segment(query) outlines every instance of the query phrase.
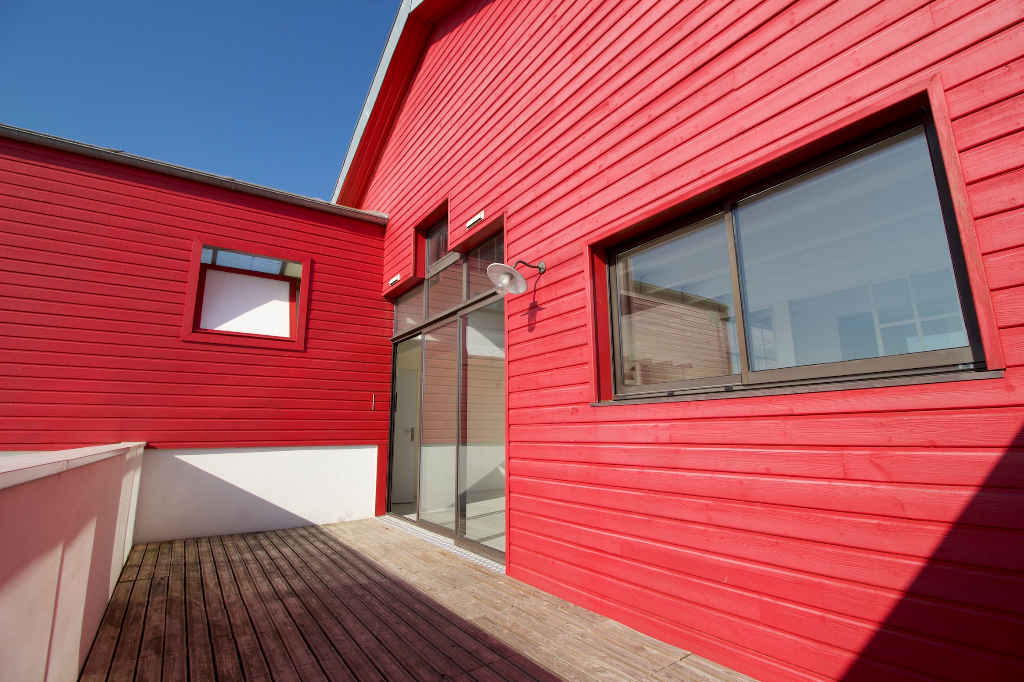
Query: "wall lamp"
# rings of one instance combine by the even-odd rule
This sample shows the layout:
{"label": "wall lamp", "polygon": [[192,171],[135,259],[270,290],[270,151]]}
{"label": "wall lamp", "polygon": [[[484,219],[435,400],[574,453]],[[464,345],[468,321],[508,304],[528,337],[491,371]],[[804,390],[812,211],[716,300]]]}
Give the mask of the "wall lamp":
{"label": "wall lamp", "polygon": [[499,294],[503,296],[508,293],[519,294],[526,292],[528,288],[528,284],[524,276],[515,268],[520,264],[537,269],[540,275],[546,271],[546,264],[542,261],[535,265],[522,260],[517,260],[513,266],[509,266],[503,263],[492,263],[487,268],[487,275],[496,288]]}

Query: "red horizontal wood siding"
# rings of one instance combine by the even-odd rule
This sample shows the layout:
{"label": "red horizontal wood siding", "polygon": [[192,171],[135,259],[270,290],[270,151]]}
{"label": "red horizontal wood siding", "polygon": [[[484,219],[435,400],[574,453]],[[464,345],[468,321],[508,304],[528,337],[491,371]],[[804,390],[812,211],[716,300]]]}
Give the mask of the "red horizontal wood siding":
{"label": "red horizontal wood siding", "polygon": [[[478,0],[466,2],[435,26],[360,206],[389,213],[383,271],[411,273],[411,229],[446,198],[456,249],[472,214],[506,212],[506,259],[546,260],[545,275],[529,274],[531,295],[508,298],[509,574],[763,680],[1024,680],[1024,159],[1024,5],[1018,0],[710,0],[681,3],[662,0]],[[994,308],[993,337],[1007,367],[1002,379],[647,405],[591,406],[596,390],[587,245],[649,217],[771,151],[937,76],[946,103],[988,289],[978,294]]]}
{"label": "red horizontal wood siding", "polygon": [[[5,138],[0,141],[0,399],[0,450],[45,449],[124,441],[146,441],[150,447],[223,447],[386,443],[389,404],[391,311],[379,292],[384,229],[371,223]],[[312,277],[304,272],[303,286],[310,285],[306,350],[298,351],[182,341],[181,334],[193,238],[197,234],[250,245],[250,252],[283,250],[308,254],[313,258]]]}

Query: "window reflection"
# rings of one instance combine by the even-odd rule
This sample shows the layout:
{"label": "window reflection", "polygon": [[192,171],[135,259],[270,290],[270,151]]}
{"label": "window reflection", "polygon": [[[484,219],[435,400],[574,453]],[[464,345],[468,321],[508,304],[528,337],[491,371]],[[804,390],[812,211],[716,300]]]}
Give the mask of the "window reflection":
{"label": "window reflection", "polygon": [[460,304],[463,300],[463,265],[462,261],[456,261],[431,277],[427,281],[427,317],[431,318],[448,310]]}
{"label": "window reflection", "polygon": [[459,330],[458,321],[454,321],[424,334],[423,341],[422,432],[420,456],[420,519],[455,530],[456,480],[456,429],[458,414],[458,386]]}
{"label": "window reflection", "polygon": [[924,130],[918,129],[772,191],[743,202],[734,210],[740,259],[751,370],[755,371],[903,354],[968,346],[968,340],[958,297],[947,238]]}
{"label": "window reflection", "polygon": [[413,328],[424,321],[424,288],[421,284],[395,300],[395,316],[394,333],[398,334]]}
{"label": "window reflection", "polygon": [[739,372],[739,364],[725,219],[717,217],[676,236],[626,254],[617,259],[619,324],[622,383],[627,386],[639,386],[731,375]]}
{"label": "window reflection", "polygon": [[491,290],[495,287],[487,275],[486,269],[492,263],[504,263],[503,244],[503,234],[499,233],[486,241],[468,254],[468,297],[471,298]]}
{"label": "window reflection", "polygon": [[461,444],[465,498],[465,537],[502,552],[505,547],[505,340],[504,298],[464,316],[463,351],[462,439]]}
{"label": "window reflection", "polygon": [[426,242],[425,266],[428,268],[448,253],[448,223],[446,218],[427,233]]}

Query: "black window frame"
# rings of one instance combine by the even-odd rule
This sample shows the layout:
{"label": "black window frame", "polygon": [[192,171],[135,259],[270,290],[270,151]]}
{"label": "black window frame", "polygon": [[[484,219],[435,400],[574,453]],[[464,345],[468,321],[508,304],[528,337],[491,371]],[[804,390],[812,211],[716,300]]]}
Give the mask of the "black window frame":
{"label": "black window frame", "polygon": [[[666,397],[691,393],[730,392],[777,387],[850,382],[856,380],[955,372],[967,373],[980,372],[985,369],[983,349],[972,292],[951,193],[933,119],[928,111],[923,110],[766,178],[729,192],[719,201],[670,221],[609,250],[606,270],[607,282],[613,400]],[[956,348],[754,371],[749,362],[741,267],[733,212],[740,204],[789,185],[795,185],[832,168],[832,164],[870,154],[876,146],[903,135],[915,134],[920,127],[924,129],[949,249],[953,272],[969,346]],[[624,386],[617,267],[623,258],[705,227],[715,219],[725,220],[740,370],[737,374],[636,386]]]}

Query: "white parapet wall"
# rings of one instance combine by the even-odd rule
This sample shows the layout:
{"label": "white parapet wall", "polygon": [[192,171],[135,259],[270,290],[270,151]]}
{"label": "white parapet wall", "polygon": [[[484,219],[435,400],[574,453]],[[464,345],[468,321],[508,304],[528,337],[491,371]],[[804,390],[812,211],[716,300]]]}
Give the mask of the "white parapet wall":
{"label": "white parapet wall", "polygon": [[74,682],[79,676],[132,543],[142,443],[122,444],[45,452],[0,453],[0,680],[23,681]]}
{"label": "white parapet wall", "polygon": [[377,474],[377,445],[203,449],[147,449],[144,459],[135,528],[135,541],[140,543],[182,538],[269,530],[374,517]]}

